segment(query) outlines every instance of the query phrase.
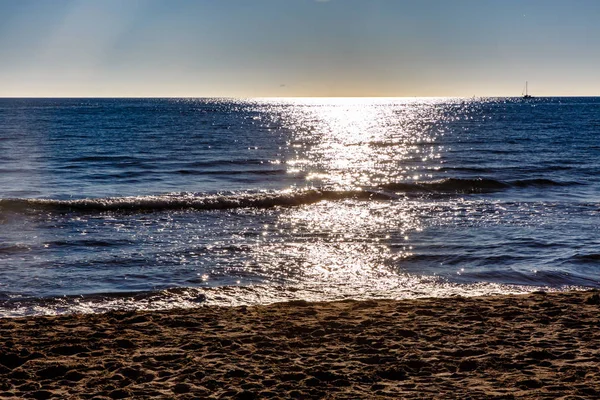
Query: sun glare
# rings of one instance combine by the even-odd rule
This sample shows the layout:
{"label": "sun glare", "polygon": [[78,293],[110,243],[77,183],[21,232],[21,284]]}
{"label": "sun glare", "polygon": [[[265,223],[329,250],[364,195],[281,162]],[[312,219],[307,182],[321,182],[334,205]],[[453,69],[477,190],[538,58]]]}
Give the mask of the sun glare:
{"label": "sun glare", "polygon": [[327,185],[345,189],[372,187],[393,180],[402,180],[414,177],[416,169],[439,156],[438,149],[431,144],[436,134],[431,128],[440,117],[438,104],[446,99],[433,99],[429,102],[420,101],[420,107],[414,107],[415,99],[341,98],[306,99],[270,99],[272,103],[280,107],[280,112],[273,114],[277,124],[290,131],[289,154],[286,162],[289,173],[305,173],[307,183],[316,186]]}

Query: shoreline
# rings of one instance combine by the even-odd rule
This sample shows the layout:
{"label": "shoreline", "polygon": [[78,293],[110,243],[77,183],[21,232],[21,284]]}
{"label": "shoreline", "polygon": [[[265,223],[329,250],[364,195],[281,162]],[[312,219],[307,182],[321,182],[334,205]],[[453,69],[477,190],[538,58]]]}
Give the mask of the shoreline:
{"label": "shoreline", "polygon": [[0,398],[87,398],[91,399],[144,398],[385,398],[570,398],[591,398],[600,396],[600,298],[598,290],[499,296],[321,302],[313,303],[298,301],[260,306],[222,307],[214,306],[172,310],[7,318],[0,319]]}

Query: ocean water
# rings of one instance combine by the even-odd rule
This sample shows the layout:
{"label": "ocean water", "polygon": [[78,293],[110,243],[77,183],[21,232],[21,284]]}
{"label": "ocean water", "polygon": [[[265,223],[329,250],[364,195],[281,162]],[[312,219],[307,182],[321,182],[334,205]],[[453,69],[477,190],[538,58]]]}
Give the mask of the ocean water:
{"label": "ocean water", "polygon": [[292,299],[321,300],[493,294],[600,287],[600,98],[348,99],[0,99],[0,316],[10,316],[72,312],[99,312],[114,309],[157,309],[211,304],[230,305],[265,303]]}

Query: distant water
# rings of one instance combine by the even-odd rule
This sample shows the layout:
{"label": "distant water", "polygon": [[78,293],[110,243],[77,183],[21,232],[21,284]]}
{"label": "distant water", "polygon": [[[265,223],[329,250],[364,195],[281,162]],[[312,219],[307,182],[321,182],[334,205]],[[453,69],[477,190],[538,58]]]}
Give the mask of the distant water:
{"label": "distant water", "polygon": [[153,309],[204,304],[251,304],[296,299],[391,298],[508,293],[580,287],[600,287],[600,98],[472,99],[0,99],[0,315],[10,316],[66,312],[98,312],[117,308]]}

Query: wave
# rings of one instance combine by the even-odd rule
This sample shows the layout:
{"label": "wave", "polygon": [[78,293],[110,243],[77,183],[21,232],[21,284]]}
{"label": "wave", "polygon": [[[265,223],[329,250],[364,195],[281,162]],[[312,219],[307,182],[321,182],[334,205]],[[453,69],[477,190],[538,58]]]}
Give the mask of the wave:
{"label": "wave", "polygon": [[106,161],[111,162],[134,162],[138,161],[138,158],[133,156],[127,155],[95,155],[91,156],[83,156],[74,158],[70,161],[79,163],[98,162],[102,162]]}
{"label": "wave", "polygon": [[579,185],[580,183],[571,181],[567,182],[559,182],[548,179],[530,179],[526,180],[518,180],[511,182],[511,186],[518,187],[541,187],[562,186],[566,186]]}
{"label": "wave", "polygon": [[26,245],[22,244],[16,244],[12,245],[0,245],[0,255],[5,254],[11,254],[9,255],[20,253],[25,253],[29,251],[30,247]]}
{"label": "wave", "polygon": [[217,210],[243,208],[269,208],[279,206],[297,206],[327,200],[331,201],[349,199],[367,200],[382,199],[390,199],[393,195],[374,191],[358,190],[353,191],[317,190],[297,191],[248,194],[249,193],[226,195],[205,195],[187,194],[127,197],[93,198],[70,200],[38,199],[0,199],[0,210],[13,211],[45,210],[52,211],[153,211],[182,209]]}
{"label": "wave", "polygon": [[200,288],[186,288],[182,287],[142,292],[124,292],[102,293],[83,295],[76,295],[42,298],[17,296],[4,293],[0,293],[0,317],[16,317],[38,315],[55,315],[69,313],[98,313],[114,311],[127,311],[142,310],[149,311],[176,308],[184,308],[197,307],[205,302],[207,290]]}
{"label": "wave", "polygon": [[571,259],[577,262],[584,263],[588,263],[597,264],[600,260],[600,254],[598,253],[593,253],[591,254],[579,254],[572,257]]}
{"label": "wave", "polygon": [[498,191],[513,188],[544,187],[578,185],[580,183],[574,182],[559,182],[548,179],[531,179],[525,180],[503,181],[492,179],[477,178],[473,179],[467,179],[449,178],[443,180],[424,182],[407,183],[403,182],[385,184],[380,186],[382,189],[389,190],[396,192],[427,192],[450,193],[478,193]]}
{"label": "wave", "polygon": [[224,175],[228,176],[235,175],[247,175],[251,174],[256,175],[284,175],[289,172],[285,169],[261,169],[239,170],[214,170],[216,171],[198,170],[182,169],[175,171],[179,174],[184,175]]}
{"label": "wave", "polygon": [[512,188],[558,186],[577,184],[572,182],[558,182],[547,179],[536,179],[507,182],[490,179],[461,179],[452,178],[436,181],[407,183],[403,182],[385,184],[375,187],[351,190],[313,189],[289,191],[249,193],[214,194],[210,195],[189,193],[142,196],[97,198],[89,198],[69,200],[16,198],[0,199],[0,211],[24,212],[33,211],[153,211],[185,209],[206,210],[221,210],[243,208],[270,208],[279,206],[286,207],[312,204],[320,201],[359,200],[391,200],[398,199],[399,195],[424,194],[463,194],[492,192]]}
{"label": "wave", "polygon": [[495,190],[499,190],[509,188],[509,184],[499,181],[491,179],[464,179],[451,178],[443,180],[426,182],[405,183],[403,182],[385,184],[381,186],[384,189],[399,192],[424,192],[453,193],[471,193]]}
{"label": "wave", "polygon": [[391,280],[385,283],[379,282],[376,290],[366,290],[365,286],[345,285],[338,285],[335,290],[327,290],[319,283],[297,286],[255,285],[247,286],[199,287],[179,287],[137,292],[118,292],[51,297],[26,297],[0,292],[0,318],[26,316],[113,312],[115,318],[128,319],[133,322],[140,318],[132,311],[152,311],[210,306],[246,306],[270,304],[279,302],[302,301],[307,302],[326,301],[382,299],[404,299],[465,296],[466,297],[505,294],[520,294],[536,291],[584,290],[598,285],[578,286],[561,284],[555,285],[542,285],[538,282],[530,282],[526,284],[511,284],[488,282],[452,282],[438,277],[406,275],[397,280]]}

